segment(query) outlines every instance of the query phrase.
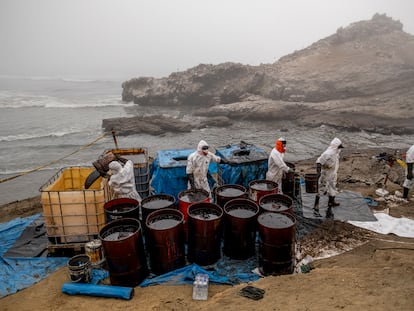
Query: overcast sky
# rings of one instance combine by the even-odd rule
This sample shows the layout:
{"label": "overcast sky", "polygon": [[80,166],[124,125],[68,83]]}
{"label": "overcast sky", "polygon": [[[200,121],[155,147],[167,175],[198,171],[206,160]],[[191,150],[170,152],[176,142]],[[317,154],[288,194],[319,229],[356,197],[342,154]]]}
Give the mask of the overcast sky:
{"label": "overcast sky", "polygon": [[403,23],[405,31],[414,35],[414,0],[198,0],[0,0],[0,76],[39,76],[71,78],[112,78],[125,80],[134,77],[145,76],[164,77],[175,71],[183,71],[201,63],[216,64],[229,61],[253,65],[276,62],[282,56],[306,47],[316,41],[332,34],[340,27],[345,27],[354,22],[371,19],[375,13],[385,14]]}

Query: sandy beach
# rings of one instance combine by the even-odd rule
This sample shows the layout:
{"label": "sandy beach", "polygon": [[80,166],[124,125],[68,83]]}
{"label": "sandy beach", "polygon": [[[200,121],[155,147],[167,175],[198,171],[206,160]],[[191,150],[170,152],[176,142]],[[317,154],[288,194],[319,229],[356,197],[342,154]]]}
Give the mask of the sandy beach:
{"label": "sandy beach", "polygon": [[[161,310],[216,310],[221,307],[230,310],[366,310],[412,310],[414,303],[414,269],[412,265],[413,239],[400,237],[393,234],[386,235],[380,234],[353,226],[345,222],[326,220],[321,226],[298,242],[306,252],[316,259],[330,252],[338,255],[314,260],[312,270],[308,273],[265,277],[251,284],[266,291],[263,298],[257,301],[240,296],[238,292],[248,284],[230,285],[210,285],[208,301],[192,301],[192,285],[135,287],[133,299],[129,300],[83,296],[69,296],[61,292],[61,285],[68,281],[67,269],[63,268],[33,286],[1,299],[2,310]],[[341,190],[350,190],[359,192],[365,196],[376,197],[375,192],[381,186],[381,178],[387,166],[372,157],[378,154],[379,150],[371,150],[357,151],[345,150],[342,155],[339,173],[339,186]],[[31,203],[11,205],[3,205],[0,209],[0,221],[4,222],[15,217],[24,217],[42,210],[35,197]],[[414,218],[414,200],[412,191],[410,201],[378,201],[378,210],[389,209],[389,216]],[[399,166],[393,166],[390,172],[391,177],[385,188],[392,193],[401,190],[401,186],[392,181],[401,178],[402,170]],[[314,170],[314,159],[296,162],[297,171],[301,174]]]}

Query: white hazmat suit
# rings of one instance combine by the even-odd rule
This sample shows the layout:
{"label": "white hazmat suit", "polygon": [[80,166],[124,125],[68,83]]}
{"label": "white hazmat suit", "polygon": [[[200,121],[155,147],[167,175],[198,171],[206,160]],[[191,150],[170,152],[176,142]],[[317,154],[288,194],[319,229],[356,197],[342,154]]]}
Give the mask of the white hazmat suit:
{"label": "white hazmat suit", "polygon": [[[204,189],[210,193],[210,188],[207,175],[208,173],[208,168],[211,161],[219,163],[221,162],[221,158],[208,151],[208,145],[203,139],[198,143],[197,150],[189,155],[187,160],[186,173],[188,175],[193,175],[194,183],[194,187],[197,189]],[[188,187],[190,190],[191,186],[191,182],[190,180]]]}
{"label": "white hazmat suit", "polygon": [[123,167],[118,161],[111,161],[108,166],[112,173],[108,183],[112,188],[114,192],[114,199],[119,198],[128,198],[138,200],[136,201],[141,202],[141,198],[139,194],[136,189],[133,163],[131,160],[127,160]]}
{"label": "white hazmat suit", "polygon": [[315,197],[314,210],[314,216],[321,217],[319,210],[319,200],[321,195],[327,194],[329,195],[328,204],[328,209],[326,213],[326,218],[333,218],[334,216],[332,211],[332,207],[338,206],[340,204],[335,201],[335,197],[338,192],[336,187],[337,183],[337,174],[339,167],[339,156],[340,152],[343,147],[342,142],[338,138],[334,138],[331,142],[329,147],[322,153],[320,157],[316,160],[318,177],[318,192]]}
{"label": "white hazmat suit", "polygon": [[321,195],[326,193],[330,196],[336,196],[338,192],[336,187],[337,181],[337,174],[339,166],[339,156],[342,146],[342,142],[338,138],[334,138],[331,142],[329,147],[325,150],[317,160],[316,162],[322,165],[321,175],[319,179],[319,194]]}
{"label": "white hazmat suit", "polygon": [[414,145],[412,145],[408,150],[406,154],[406,160],[407,166],[406,173],[406,177],[403,184],[404,190],[403,198],[408,199],[408,194],[409,190],[414,184],[414,177],[413,179],[414,171]]}
{"label": "white hazmat suit", "polygon": [[283,194],[282,184],[282,180],[284,173],[288,173],[290,170],[289,166],[285,163],[284,159],[285,151],[285,146],[286,140],[280,137],[276,142],[275,146],[272,150],[269,156],[268,161],[268,169],[266,175],[266,180],[275,181],[278,185],[278,192]]}

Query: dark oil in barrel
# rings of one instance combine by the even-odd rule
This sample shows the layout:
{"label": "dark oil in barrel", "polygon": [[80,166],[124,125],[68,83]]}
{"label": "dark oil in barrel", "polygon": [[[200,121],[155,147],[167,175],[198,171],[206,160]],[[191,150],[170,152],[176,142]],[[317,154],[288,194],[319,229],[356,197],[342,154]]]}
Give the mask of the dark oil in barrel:
{"label": "dark oil in barrel", "polygon": [[170,229],[176,226],[180,223],[180,220],[176,219],[168,218],[170,219],[156,219],[152,221],[148,222],[148,226],[152,228],[151,229],[159,230],[163,230]]}
{"label": "dark oil in barrel", "polygon": [[214,220],[219,218],[220,217],[220,213],[218,211],[211,209],[206,209],[200,208],[194,211],[193,210],[192,216],[197,219],[202,220]]}
{"label": "dark oil in barrel", "polygon": [[202,201],[206,200],[208,196],[202,192],[194,192],[192,193],[187,193],[181,196],[180,199],[181,200],[187,203],[201,202]]}
{"label": "dark oil in barrel", "polygon": [[251,187],[252,189],[262,191],[270,191],[274,189],[276,187],[272,184],[268,183],[254,183],[256,184],[252,184]]}
{"label": "dark oil in barrel", "polygon": [[149,200],[143,204],[144,208],[151,209],[155,209],[153,210],[159,209],[166,208],[171,206],[172,202],[171,200],[167,200],[160,198],[156,198],[158,199]]}

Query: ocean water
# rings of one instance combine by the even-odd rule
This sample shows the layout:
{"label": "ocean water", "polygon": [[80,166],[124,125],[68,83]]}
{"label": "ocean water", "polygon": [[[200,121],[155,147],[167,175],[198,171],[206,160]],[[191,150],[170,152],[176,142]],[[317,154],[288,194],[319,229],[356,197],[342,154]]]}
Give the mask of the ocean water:
{"label": "ocean water", "polygon": [[[116,148],[111,135],[102,136],[102,120],[107,118],[154,114],[167,114],[186,121],[197,122],[197,119],[183,111],[152,107],[143,107],[121,101],[122,81],[95,80],[89,81],[41,78],[20,78],[0,77],[0,180],[11,179],[0,183],[0,204],[7,203],[38,195],[40,187],[50,179],[60,169],[70,166],[90,166],[105,149]],[[384,147],[405,150],[414,142],[414,136],[385,135],[362,132],[341,132],[333,128],[323,126],[311,129],[293,125],[288,122],[250,122],[248,117],[243,122],[235,122],[230,128],[216,128],[196,129],[189,133],[168,133],[158,136],[142,134],[117,137],[119,148],[143,147],[148,149],[149,155],[155,157],[158,150],[195,148],[200,139],[205,139],[213,148],[243,141],[254,144],[270,153],[277,137],[284,136],[288,142],[285,160],[293,162],[319,155],[327,146],[332,138],[336,136],[342,139],[345,145],[355,148],[371,148]]]}

